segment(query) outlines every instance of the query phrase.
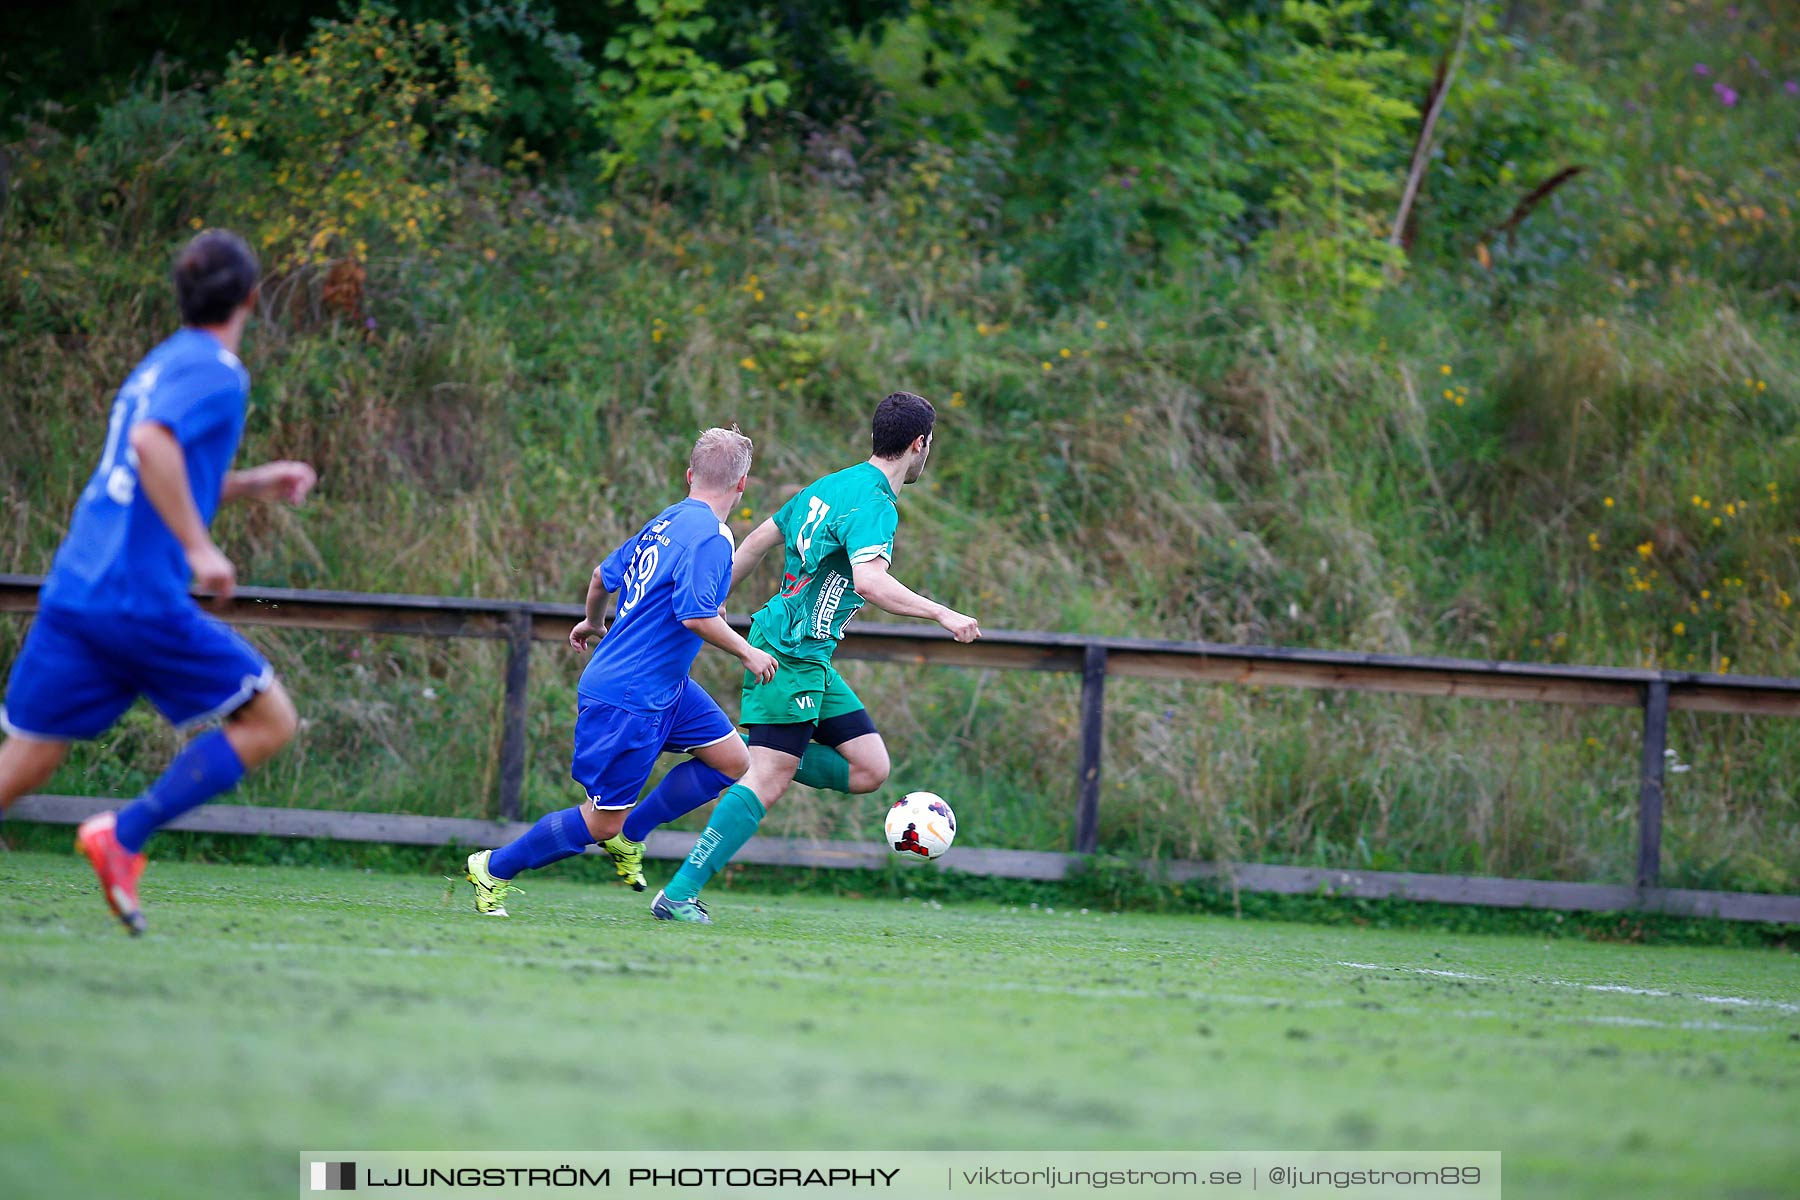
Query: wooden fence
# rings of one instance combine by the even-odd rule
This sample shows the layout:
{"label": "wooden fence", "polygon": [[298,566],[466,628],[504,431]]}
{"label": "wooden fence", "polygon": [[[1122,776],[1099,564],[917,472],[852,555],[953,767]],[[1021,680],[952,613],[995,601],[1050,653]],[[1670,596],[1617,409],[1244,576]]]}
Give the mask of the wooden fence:
{"label": "wooden fence", "polygon": [[[1660,887],[1665,748],[1670,710],[1800,717],[1800,680],[1568,665],[1500,662],[1029,632],[991,631],[975,644],[959,645],[933,626],[855,623],[837,653],[848,658],[897,663],[1079,673],[1082,737],[1072,854],[960,848],[940,867],[1036,880],[1062,878],[1097,847],[1106,680],[1110,676],[1346,690],[1473,699],[1639,708],[1642,714],[1636,886],[1235,864],[1145,863],[1148,870],[1172,879],[1221,878],[1244,890],[1388,897],[1513,907],[1645,911],[1800,923],[1800,896],[1692,891]],[[578,605],[245,587],[221,614],[235,624],[397,635],[501,639],[508,644],[496,821],[213,805],[191,812],[176,828],[422,844],[497,844],[519,832],[525,764],[530,647],[534,641],[560,642],[583,612]],[[740,861],[823,867],[868,867],[886,862],[886,851],[876,844],[753,839]],[[40,796],[21,801],[12,815],[22,819],[73,823],[109,803],[90,798]],[[40,577],[0,574],[0,613],[34,613]],[[694,837],[664,830],[649,845],[653,857],[680,857]]]}

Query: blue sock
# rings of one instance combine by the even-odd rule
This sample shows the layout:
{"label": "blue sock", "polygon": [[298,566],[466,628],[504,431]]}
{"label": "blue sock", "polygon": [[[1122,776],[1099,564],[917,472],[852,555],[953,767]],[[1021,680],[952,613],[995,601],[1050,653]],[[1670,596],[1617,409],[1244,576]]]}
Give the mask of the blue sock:
{"label": "blue sock", "polygon": [[578,854],[592,842],[580,806],[547,814],[541,818],[524,834],[507,845],[493,851],[489,861],[489,871],[496,879],[512,879],[522,870],[536,869]]}
{"label": "blue sock", "polygon": [[710,801],[734,781],[730,776],[696,759],[689,759],[671,769],[654,790],[629,812],[623,827],[623,835],[631,841],[642,842],[652,830],[670,822]]}
{"label": "blue sock", "polygon": [[117,815],[115,835],[120,845],[129,852],[138,852],[156,829],[236,785],[244,774],[244,766],[222,731],[213,730],[195,739],[178,754],[160,778]]}

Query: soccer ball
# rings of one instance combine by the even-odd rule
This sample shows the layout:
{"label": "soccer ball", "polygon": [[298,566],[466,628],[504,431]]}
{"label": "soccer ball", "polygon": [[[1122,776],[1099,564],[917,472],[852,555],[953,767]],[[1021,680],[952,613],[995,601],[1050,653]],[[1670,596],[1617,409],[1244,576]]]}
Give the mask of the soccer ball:
{"label": "soccer ball", "polygon": [[928,792],[912,792],[900,799],[888,811],[884,825],[887,842],[896,853],[934,859],[943,855],[951,846],[956,830],[955,817],[948,803],[936,794]]}

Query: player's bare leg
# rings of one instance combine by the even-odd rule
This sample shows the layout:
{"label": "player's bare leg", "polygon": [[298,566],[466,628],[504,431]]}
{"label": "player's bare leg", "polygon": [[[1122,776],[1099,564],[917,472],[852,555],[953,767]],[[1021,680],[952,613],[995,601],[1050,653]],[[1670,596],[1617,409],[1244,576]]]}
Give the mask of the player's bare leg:
{"label": "player's bare leg", "polygon": [[269,686],[232,714],[224,723],[223,731],[246,771],[254,769],[270,759],[291,741],[298,727],[298,716],[293,702],[278,681],[272,681]]}
{"label": "player's bare leg", "polygon": [[751,761],[749,747],[735,735],[707,745],[695,748],[688,753],[703,763],[735,779],[742,779],[750,769]]}
{"label": "player's bare leg", "polygon": [[[66,757],[69,743],[36,738],[25,735],[13,735],[0,744],[0,816],[15,800],[42,789]],[[0,836],[0,851],[6,848],[6,841]]]}
{"label": "player's bare leg", "polygon": [[10,807],[14,801],[39,789],[48,781],[67,756],[69,746],[67,742],[35,738],[28,735],[13,735],[0,744],[0,813]]}
{"label": "player's bare leg", "polygon": [[748,768],[738,783],[753,792],[766,810],[783,796],[793,781],[800,759],[792,754],[767,746],[748,746]]}
{"label": "player's bare leg", "polygon": [[883,738],[879,733],[870,732],[843,742],[834,749],[847,760],[849,767],[849,792],[853,794],[868,794],[879,790],[888,780],[891,770],[891,760]]}

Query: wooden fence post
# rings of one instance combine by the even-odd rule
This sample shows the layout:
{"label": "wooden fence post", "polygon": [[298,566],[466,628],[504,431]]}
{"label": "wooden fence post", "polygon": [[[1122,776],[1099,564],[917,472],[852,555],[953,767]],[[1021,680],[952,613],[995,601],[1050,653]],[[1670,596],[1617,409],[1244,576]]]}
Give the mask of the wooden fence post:
{"label": "wooden fence post", "polygon": [[1093,854],[1097,847],[1100,780],[1103,752],[1104,691],[1108,651],[1103,645],[1090,644],[1084,647],[1080,709],[1082,737],[1081,770],[1074,850],[1080,854]]}
{"label": "wooden fence post", "polygon": [[532,628],[532,614],[528,608],[522,607],[510,614],[507,624],[507,644],[502,739],[500,756],[498,814],[502,820],[520,820],[526,762],[526,728],[528,712],[528,681]]}
{"label": "wooden fence post", "polygon": [[1639,839],[1637,885],[1641,888],[1659,887],[1667,728],[1670,688],[1665,678],[1648,683],[1645,688],[1639,806]]}

